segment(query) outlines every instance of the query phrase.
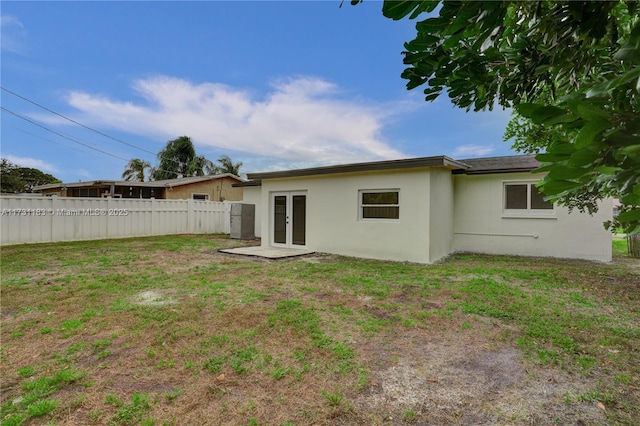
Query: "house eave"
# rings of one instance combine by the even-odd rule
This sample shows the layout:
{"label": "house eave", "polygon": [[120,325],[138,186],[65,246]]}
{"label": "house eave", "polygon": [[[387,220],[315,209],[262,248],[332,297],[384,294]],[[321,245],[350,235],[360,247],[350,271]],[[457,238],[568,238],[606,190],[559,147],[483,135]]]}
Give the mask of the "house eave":
{"label": "house eave", "polygon": [[445,156],[437,156],[433,157],[426,157],[406,159],[371,162],[309,168],[270,172],[256,173],[250,173],[246,176],[251,180],[257,180],[300,177],[345,173],[353,173],[373,171],[380,171],[413,168],[438,167],[445,167],[453,170],[469,168],[464,163],[457,161]]}
{"label": "house eave", "polygon": [[191,184],[227,178],[235,180],[239,183],[245,182],[243,179],[232,174],[215,175],[198,177],[193,177],[155,181],[144,182],[134,181],[96,180],[90,181],[65,183],[47,184],[34,187],[34,191],[39,191],[63,188],[71,188],[105,186],[128,187],[161,188],[171,188]]}

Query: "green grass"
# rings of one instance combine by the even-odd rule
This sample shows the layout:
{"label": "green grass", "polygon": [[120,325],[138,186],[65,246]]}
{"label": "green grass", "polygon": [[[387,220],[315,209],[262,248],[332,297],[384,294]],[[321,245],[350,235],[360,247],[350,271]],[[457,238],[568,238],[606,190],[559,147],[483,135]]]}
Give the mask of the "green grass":
{"label": "green grass", "polygon": [[[609,424],[631,424],[640,414],[637,392],[640,382],[637,355],[640,351],[640,278],[630,262],[610,265],[575,261],[459,254],[433,266],[332,257],[315,264],[303,260],[261,262],[221,256],[215,250],[234,242],[214,236],[174,236],[164,237],[3,247],[1,287],[3,321],[0,356],[3,378],[2,425],[59,423],[71,413],[77,413],[76,423],[123,425],[134,424],[200,424],[205,419],[212,424],[281,424],[384,423],[387,416],[409,424],[428,418],[422,408],[398,404],[393,407],[365,412],[347,402],[380,392],[380,374],[422,344],[477,336],[484,346],[469,342],[470,352],[505,349],[524,355],[523,368],[530,372],[545,371],[588,386],[563,396],[567,408],[587,403],[604,403]],[[147,291],[157,292],[164,305],[143,305],[137,296]],[[619,256],[624,242],[614,240],[614,252]],[[566,423],[575,417],[558,415]],[[508,425],[511,420],[502,416],[499,421]]]}
{"label": "green grass", "polygon": [[629,254],[628,249],[628,245],[626,237],[624,238],[614,238],[613,241],[613,254],[619,256],[628,256]]}

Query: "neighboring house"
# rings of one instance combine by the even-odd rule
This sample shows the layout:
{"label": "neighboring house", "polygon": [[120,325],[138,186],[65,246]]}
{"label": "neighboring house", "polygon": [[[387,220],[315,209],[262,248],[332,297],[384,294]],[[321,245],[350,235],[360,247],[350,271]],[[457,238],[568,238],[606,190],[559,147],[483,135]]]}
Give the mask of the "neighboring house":
{"label": "neighboring house", "polygon": [[191,199],[217,201],[240,201],[243,197],[243,188],[232,186],[245,180],[230,174],[222,174],[220,175],[204,176],[146,182],[98,180],[85,182],[49,184],[35,187],[34,191],[40,192],[46,196],[81,197],[100,197],[158,199]]}
{"label": "neighboring house", "polygon": [[603,222],[612,218],[612,201],[604,200],[598,213],[592,216],[575,211],[569,215],[568,209],[546,202],[535,186],[543,175],[530,173],[539,165],[533,156],[515,156],[458,160],[441,156],[352,164],[275,172],[251,173],[247,177],[254,182],[238,184],[244,189],[244,202],[256,203],[257,235],[261,235],[263,246],[302,248],[315,251],[367,258],[432,263],[456,251],[501,254],[585,259],[603,261],[611,261],[611,234],[603,228]]}

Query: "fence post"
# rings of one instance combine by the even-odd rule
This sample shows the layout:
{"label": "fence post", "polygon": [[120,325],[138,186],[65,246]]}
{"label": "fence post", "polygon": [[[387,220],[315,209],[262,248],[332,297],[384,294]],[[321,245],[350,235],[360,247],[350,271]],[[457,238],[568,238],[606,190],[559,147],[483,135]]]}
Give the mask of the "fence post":
{"label": "fence post", "polygon": [[635,235],[628,234],[627,237],[628,252],[632,258],[633,257],[640,258],[640,234],[633,234]]}

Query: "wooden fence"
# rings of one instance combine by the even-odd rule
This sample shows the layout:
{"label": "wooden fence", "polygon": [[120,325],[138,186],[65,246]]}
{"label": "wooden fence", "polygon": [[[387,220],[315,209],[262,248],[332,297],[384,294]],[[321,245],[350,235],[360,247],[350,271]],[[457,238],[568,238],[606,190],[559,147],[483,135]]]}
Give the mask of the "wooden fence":
{"label": "wooden fence", "polygon": [[230,233],[230,209],[232,203],[189,200],[166,200],[98,198],[38,197],[1,196],[0,201],[0,245],[7,245],[29,243],[103,239],[159,235],[184,234]]}
{"label": "wooden fence", "polygon": [[640,258],[640,234],[635,234],[633,235],[628,235],[627,238],[628,248],[628,252],[631,256],[636,258]]}

